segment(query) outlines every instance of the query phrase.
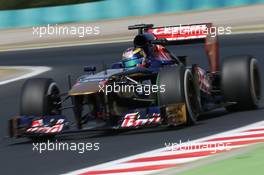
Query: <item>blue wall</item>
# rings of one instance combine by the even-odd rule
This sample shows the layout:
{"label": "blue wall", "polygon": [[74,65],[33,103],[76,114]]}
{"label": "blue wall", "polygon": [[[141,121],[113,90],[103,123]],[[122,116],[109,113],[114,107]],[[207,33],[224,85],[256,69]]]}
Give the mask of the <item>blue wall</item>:
{"label": "blue wall", "polygon": [[139,16],[151,14],[161,13],[178,12],[187,10],[200,9],[207,9],[223,7],[245,5],[259,3],[263,3],[264,0],[107,0],[103,1],[73,5],[60,6],[18,10],[8,10],[0,11],[0,28],[28,27],[35,25],[43,25],[52,24],[73,22],[84,21],[93,21],[97,20],[106,19],[120,18],[130,16]]}

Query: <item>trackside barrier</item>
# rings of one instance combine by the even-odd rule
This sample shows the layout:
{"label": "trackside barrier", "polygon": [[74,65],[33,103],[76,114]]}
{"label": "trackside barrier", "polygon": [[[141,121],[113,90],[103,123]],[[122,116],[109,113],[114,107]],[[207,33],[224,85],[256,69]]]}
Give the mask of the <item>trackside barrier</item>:
{"label": "trackside barrier", "polygon": [[0,29],[7,28],[15,28],[35,26],[45,25],[49,24],[68,23],[72,22],[93,21],[107,19],[111,19],[122,18],[130,16],[140,16],[161,13],[166,13],[179,12],[189,10],[195,10],[210,9],[223,7],[227,7],[256,4],[264,2],[264,0],[234,0],[236,1],[228,0],[201,0],[197,1],[189,0],[181,1],[183,0],[107,0],[103,1],[93,2],[80,4],[50,7],[16,10],[4,10],[0,11]]}

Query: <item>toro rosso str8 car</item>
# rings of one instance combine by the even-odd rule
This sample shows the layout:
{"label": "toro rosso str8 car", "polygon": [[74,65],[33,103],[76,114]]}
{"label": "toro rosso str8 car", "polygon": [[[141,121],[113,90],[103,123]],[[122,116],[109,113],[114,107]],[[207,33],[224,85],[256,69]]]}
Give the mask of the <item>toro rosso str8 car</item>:
{"label": "toro rosso str8 car", "polygon": [[[51,78],[36,78],[28,79],[23,85],[20,103],[20,115],[9,120],[9,132],[11,137],[36,137],[53,136],[66,133],[95,130],[119,130],[166,126],[191,125],[195,124],[197,117],[204,113],[224,106],[227,111],[234,111],[255,109],[258,105],[261,96],[260,75],[257,59],[248,55],[231,56],[224,60],[222,66],[219,66],[218,45],[217,36],[211,36],[209,32],[212,27],[211,23],[177,26],[155,27],[151,24],[143,24],[128,26],[129,30],[139,30],[134,39],[134,48],[123,55],[144,52],[145,65],[138,62],[132,66],[126,62],[118,62],[113,64],[111,68],[96,72],[96,66],[86,66],[83,70],[87,73],[79,78],[67,93],[61,93],[57,84]],[[186,64],[186,56],[175,56],[166,49],[167,45],[195,44],[203,42],[209,62],[209,70],[205,70],[197,64],[191,65]],[[75,122],[71,121],[63,114],[63,110],[73,108]],[[66,100],[71,100],[71,105],[66,106]]]}

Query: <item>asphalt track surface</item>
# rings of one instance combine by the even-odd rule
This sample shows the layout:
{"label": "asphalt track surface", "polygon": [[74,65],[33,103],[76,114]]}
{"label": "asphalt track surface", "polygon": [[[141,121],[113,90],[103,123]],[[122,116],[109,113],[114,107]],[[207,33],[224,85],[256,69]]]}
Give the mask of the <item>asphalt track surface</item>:
{"label": "asphalt track surface", "polygon": [[[23,80],[15,82],[0,86],[0,173],[5,175],[14,174],[26,175],[35,174],[59,174],[109,161],[158,148],[163,147],[165,142],[175,142],[191,140],[207,136],[253,123],[264,119],[263,101],[262,99],[260,109],[253,111],[247,111],[229,114],[223,109],[217,110],[206,115],[201,118],[196,126],[184,128],[180,127],[172,130],[164,129],[152,129],[133,131],[119,134],[115,134],[96,132],[77,134],[65,137],[57,137],[58,141],[79,143],[82,142],[100,142],[100,150],[87,152],[80,154],[76,152],[63,151],[59,152],[53,151],[40,154],[36,151],[32,151],[33,146],[31,141],[26,139],[8,139],[4,137],[7,135],[7,122],[10,117],[18,114],[19,110],[19,96]],[[111,63],[115,61],[119,61],[123,50],[131,45],[131,43],[121,43],[117,44],[108,44],[48,49],[27,51],[7,52],[0,53],[0,66],[16,66],[20,65],[27,66],[49,66],[54,69],[39,76],[42,77],[53,77],[58,83],[63,90],[67,91],[67,75],[70,74],[76,79],[79,75],[83,74],[82,69],[84,65],[97,65],[100,70],[102,63]],[[220,48],[221,60],[227,56],[241,54],[250,54],[258,58],[262,76],[262,84],[264,81],[264,45],[263,40],[264,34],[243,34],[245,35],[220,36]],[[194,46],[180,46],[169,48],[177,55],[188,55],[190,59],[189,64],[198,63],[207,68],[207,61],[201,44]],[[72,118],[72,111],[66,111],[65,114]]]}

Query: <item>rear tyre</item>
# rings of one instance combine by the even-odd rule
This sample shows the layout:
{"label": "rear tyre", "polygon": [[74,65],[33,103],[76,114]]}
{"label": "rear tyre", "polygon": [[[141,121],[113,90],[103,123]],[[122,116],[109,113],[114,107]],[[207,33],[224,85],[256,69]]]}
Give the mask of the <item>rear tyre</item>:
{"label": "rear tyre", "polygon": [[254,109],[258,107],[261,96],[261,86],[260,73],[257,60],[250,56],[232,56],[234,57],[227,58],[224,62],[222,68],[222,76],[221,86],[223,95],[226,102],[235,102],[235,104],[225,108],[229,111],[233,111],[248,110]]}
{"label": "rear tyre", "polygon": [[61,108],[60,101],[60,93],[59,89],[57,85],[52,79],[48,78],[35,78],[31,79],[28,79],[24,84],[22,88],[22,90],[20,102],[20,114],[26,116],[31,116],[35,115],[37,116],[52,115],[56,115],[61,113],[60,106]]}
{"label": "rear tyre", "polygon": [[171,67],[165,67],[167,68],[161,70],[158,76],[158,83],[161,87],[161,85],[165,85],[165,92],[160,92],[158,95],[159,105],[162,106],[170,105],[171,104],[184,103],[186,104],[187,112],[187,125],[191,125],[195,123],[196,122],[199,111],[199,103],[197,91],[197,86],[192,75],[191,71],[182,66],[175,66]]}

